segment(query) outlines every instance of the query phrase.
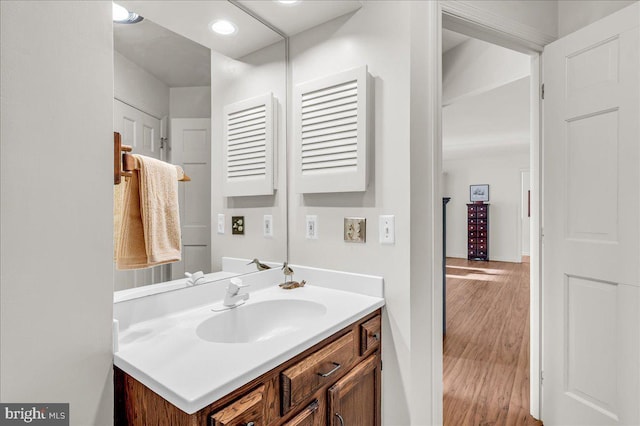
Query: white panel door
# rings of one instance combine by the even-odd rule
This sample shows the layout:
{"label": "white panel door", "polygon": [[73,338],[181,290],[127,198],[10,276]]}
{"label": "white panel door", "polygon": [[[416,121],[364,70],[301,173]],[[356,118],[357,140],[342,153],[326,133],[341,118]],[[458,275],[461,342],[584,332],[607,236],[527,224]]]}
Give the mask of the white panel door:
{"label": "white panel door", "polygon": [[182,166],[186,174],[192,179],[188,182],[180,182],[179,188],[180,192],[179,203],[180,207],[182,238],[182,261],[172,264],[172,279],[184,278],[184,271],[193,272],[201,270],[207,273],[211,271],[211,138],[210,126],[211,119],[171,119],[171,154],[172,162]]}
{"label": "white panel door", "polygon": [[546,46],[543,56],[545,94],[544,107],[543,166],[543,394],[542,419],[545,425],[640,425],[640,215],[639,132],[640,110],[640,4],[631,6]]}
{"label": "white panel door", "polygon": [[[122,143],[133,147],[133,153],[139,154],[158,159],[162,159],[160,144],[161,132],[161,121],[154,117],[128,105],[114,98],[114,130],[122,135]],[[119,290],[166,281],[166,266],[162,265],[156,267],[138,270],[124,271],[115,270],[115,290]]]}

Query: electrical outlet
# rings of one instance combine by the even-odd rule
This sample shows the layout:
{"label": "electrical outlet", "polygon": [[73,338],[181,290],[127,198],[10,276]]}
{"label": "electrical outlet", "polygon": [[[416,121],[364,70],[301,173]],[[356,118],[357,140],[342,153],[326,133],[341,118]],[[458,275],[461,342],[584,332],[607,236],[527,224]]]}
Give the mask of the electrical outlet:
{"label": "electrical outlet", "polygon": [[348,217],[344,219],[344,241],[349,242],[366,243],[366,218]]}
{"label": "electrical outlet", "polygon": [[318,239],[318,217],[315,215],[307,215],[306,218],[306,230],[305,234],[307,239]]}
{"label": "electrical outlet", "polygon": [[395,219],[394,215],[380,215],[379,218],[379,242],[382,244],[395,244]]}
{"label": "electrical outlet", "polygon": [[217,219],[217,233],[220,234],[224,234],[225,232],[225,215],[223,214],[218,214]]}
{"label": "electrical outlet", "polygon": [[246,226],[244,216],[232,216],[232,234],[235,235],[244,235]]}
{"label": "electrical outlet", "polygon": [[264,215],[263,218],[263,233],[264,237],[273,237],[273,219],[272,215]]}

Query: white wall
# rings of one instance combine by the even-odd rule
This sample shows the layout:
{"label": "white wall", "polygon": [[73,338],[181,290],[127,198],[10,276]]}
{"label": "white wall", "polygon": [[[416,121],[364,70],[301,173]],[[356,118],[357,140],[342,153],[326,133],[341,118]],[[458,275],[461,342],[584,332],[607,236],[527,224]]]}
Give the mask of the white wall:
{"label": "white wall", "polygon": [[113,422],[112,349],[111,331],[113,287],[112,246],[113,132],[113,43],[110,1],[72,2],[31,1],[1,1],[0,5],[1,123],[1,196],[0,341],[0,401],[5,402],[69,402],[71,425],[107,425]]}
{"label": "white wall", "polygon": [[637,0],[574,0],[559,0],[557,5],[558,9],[558,33],[560,37],[567,35],[616,11],[637,2]]}
{"label": "white wall", "polygon": [[[221,256],[249,258],[257,258],[267,261],[284,261],[286,257],[287,231],[286,210],[286,137],[285,129],[286,115],[286,73],[284,41],[267,47],[237,60],[212,51],[211,63],[212,77],[211,97],[212,132],[212,270],[221,270]],[[245,197],[223,197],[222,192],[223,169],[222,165],[223,147],[223,106],[261,95],[272,92],[277,101],[277,130],[275,155],[276,179],[276,192],[272,195]],[[231,235],[231,215],[240,215],[245,217],[246,226],[245,235]],[[264,238],[262,230],[263,217],[266,213],[273,216],[273,238]],[[220,212],[226,215],[225,235],[217,234],[217,216]]]}
{"label": "white wall", "polygon": [[[289,198],[290,262],[299,264],[379,275],[384,276],[386,305],[383,327],[383,425],[410,425],[411,382],[410,295],[409,252],[410,248],[409,139],[410,63],[409,2],[380,2],[365,2],[359,11],[293,36],[290,41],[290,53],[293,85],[366,64],[374,82],[374,128],[372,144],[375,154],[369,186],[366,192],[356,193],[316,194],[302,195],[297,193],[296,181],[291,180]],[[343,242],[343,219],[347,216],[358,216],[367,218],[367,240],[364,245]],[[378,241],[378,217],[382,214],[395,214],[396,234],[396,245],[380,245]],[[304,231],[306,215],[318,215],[318,240],[306,240]],[[296,136],[291,134],[290,143],[296,143]]]}
{"label": "white wall", "polygon": [[470,39],[443,54],[443,105],[448,105],[469,96],[474,96],[491,90],[508,83],[512,82],[530,75],[530,56],[476,39]]}
{"label": "white wall", "polygon": [[170,97],[170,114],[171,118],[211,118],[211,86],[198,86],[196,87],[173,87],[169,89]]}
{"label": "white wall", "polygon": [[114,52],[114,56],[113,60],[115,76],[114,81],[114,97],[159,119],[169,115],[170,103],[170,94],[169,87],[146,70],[142,68],[125,57],[118,52]]}
{"label": "white wall", "polygon": [[466,205],[469,201],[469,184],[489,184],[490,206],[489,237],[489,258],[496,261],[521,262],[521,242],[521,189],[522,185],[521,172],[529,168],[529,159],[528,146],[518,151],[504,153],[496,151],[490,151],[483,154],[476,153],[466,158],[444,161],[443,168],[445,175],[444,196],[452,198],[447,207],[447,256],[452,257],[467,258],[467,209]]}

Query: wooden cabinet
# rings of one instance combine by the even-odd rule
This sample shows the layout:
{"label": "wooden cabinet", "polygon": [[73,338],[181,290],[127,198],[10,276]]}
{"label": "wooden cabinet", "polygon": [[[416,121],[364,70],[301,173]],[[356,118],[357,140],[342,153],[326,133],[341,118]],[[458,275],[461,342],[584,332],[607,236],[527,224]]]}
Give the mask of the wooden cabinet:
{"label": "wooden cabinet", "polygon": [[380,424],[380,417],[378,416],[380,400],[380,365],[378,356],[374,354],[358,365],[328,390],[328,416],[330,416],[328,424],[334,426],[359,425],[375,426]]}
{"label": "wooden cabinet", "polygon": [[227,406],[221,410],[213,414],[210,422],[212,426],[229,426],[233,425],[254,426],[264,426],[264,407],[265,403],[264,396],[265,386],[263,385],[252,391],[237,401]]}
{"label": "wooden cabinet", "polygon": [[468,260],[480,260],[489,261],[489,204],[481,204],[467,204],[468,249]]}
{"label": "wooden cabinet", "polygon": [[281,373],[282,414],[286,414],[324,385],[330,383],[341,369],[350,367],[355,357],[354,333],[350,332],[326,346],[287,369]]}
{"label": "wooden cabinet", "polygon": [[185,413],[121,370],[115,367],[115,425],[139,425],[240,426],[343,426],[340,419],[348,426],[380,426],[381,340],[381,311],[377,310],[245,385],[193,414]]}
{"label": "wooden cabinet", "polygon": [[316,399],[292,419],[283,424],[283,426],[322,426],[326,425],[326,408],[324,399],[320,400]]}
{"label": "wooden cabinet", "polygon": [[360,355],[364,355],[368,353],[371,349],[377,348],[381,337],[381,316],[375,316],[375,317],[364,323],[360,326],[360,332],[361,336],[360,341]]}

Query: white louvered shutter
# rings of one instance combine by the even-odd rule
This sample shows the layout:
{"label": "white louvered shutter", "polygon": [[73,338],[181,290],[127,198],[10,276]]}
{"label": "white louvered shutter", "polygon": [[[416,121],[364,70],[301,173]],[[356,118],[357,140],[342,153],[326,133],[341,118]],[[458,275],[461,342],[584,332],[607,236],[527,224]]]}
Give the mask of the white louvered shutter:
{"label": "white louvered shutter", "polygon": [[330,76],[297,85],[294,96],[295,114],[294,120],[295,126],[296,160],[295,187],[297,193],[322,193],[366,191],[368,177],[367,173],[368,117],[369,87],[367,67],[363,66]]}
{"label": "white louvered shutter", "polygon": [[239,196],[268,195],[273,194],[274,188],[274,116],[273,97],[271,93],[229,105],[224,107],[225,125],[224,133],[223,186],[224,196]]}

